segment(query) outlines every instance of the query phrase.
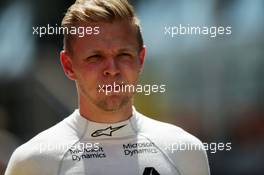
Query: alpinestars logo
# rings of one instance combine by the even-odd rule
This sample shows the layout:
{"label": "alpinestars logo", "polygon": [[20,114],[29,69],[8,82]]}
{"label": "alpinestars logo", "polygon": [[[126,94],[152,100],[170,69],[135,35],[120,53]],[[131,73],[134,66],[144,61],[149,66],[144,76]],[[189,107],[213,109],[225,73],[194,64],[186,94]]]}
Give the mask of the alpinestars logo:
{"label": "alpinestars logo", "polygon": [[155,168],[151,167],[146,167],[144,170],[143,175],[160,175],[156,170]]}
{"label": "alpinestars logo", "polygon": [[112,136],[112,133],[120,129],[125,126],[127,125],[120,125],[122,126],[114,127],[110,126],[104,129],[101,129],[97,130],[90,135],[93,137],[98,137],[103,135],[108,136]]}

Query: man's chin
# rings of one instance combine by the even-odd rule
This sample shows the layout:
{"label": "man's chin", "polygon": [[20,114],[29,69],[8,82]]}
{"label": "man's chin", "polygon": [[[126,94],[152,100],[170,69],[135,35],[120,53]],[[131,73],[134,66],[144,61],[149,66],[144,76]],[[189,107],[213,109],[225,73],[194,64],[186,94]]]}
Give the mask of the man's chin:
{"label": "man's chin", "polygon": [[117,111],[121,109],[128,104],[128,102],[132,99],[129,97],[122,97],[113,95],[113,96],[106,97],[105,99],[101,100],[97,103],[97,106],[101,109],[108,112],[113,112]]}

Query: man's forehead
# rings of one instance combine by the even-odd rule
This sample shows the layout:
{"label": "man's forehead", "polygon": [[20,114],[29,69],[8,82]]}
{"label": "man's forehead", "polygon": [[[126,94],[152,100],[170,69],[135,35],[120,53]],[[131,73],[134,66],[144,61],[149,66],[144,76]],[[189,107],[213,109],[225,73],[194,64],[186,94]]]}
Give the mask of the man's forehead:
{"label": "man's forehead", "polygon": [[[112,52],[110,51],[123,52],[137,52],[137,48],[129,46],[120,46],[122,47],[118,47],[111,49],[112,48],[107,48],[107,51]],[[97,48],[91,48],[87,50],[90,52],[88,53],[100,54],[105,52],[105,49]]]}
{"label": "man's forehead", "polygon": [[136,45],[132,45],[128,44],[127,45],[113,44],[106,43],[103,45],[89,45],[83,46],[85,45],[79,45],[79,44],[74,46],[74,51],[75,53],[90,54],[113,54],[123,52],[129,52],[131,53],[138,52],[138,48]]}
{"label": "man's forehead", "polygon": [[86,35],[83,37],[75,37],[74,41],[72,42],[74,50],[78,51],[83,50],[101,50],[107,48],[112,49],[110,48],[114,48],[120,50],[137,50],[138,46],[138,43],[136,34],[135,30],[132,26],[128,21],[116,21],[112,22],[88,23],[87,23],[81,27],[98,27],[99,32],[98,34]]}

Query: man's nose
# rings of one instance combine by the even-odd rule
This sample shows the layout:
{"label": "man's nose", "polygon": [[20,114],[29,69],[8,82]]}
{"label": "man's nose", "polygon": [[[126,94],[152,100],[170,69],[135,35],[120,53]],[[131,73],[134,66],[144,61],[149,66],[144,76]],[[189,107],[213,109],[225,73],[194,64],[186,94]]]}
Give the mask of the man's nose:
{"label": "man's nose", "polygon": [[106,60],[106,65],[103,73],[105,77],[106,76],[115,76],[119,74],[120,72],[117,62],[118,61],[113,58],[110,58]]}

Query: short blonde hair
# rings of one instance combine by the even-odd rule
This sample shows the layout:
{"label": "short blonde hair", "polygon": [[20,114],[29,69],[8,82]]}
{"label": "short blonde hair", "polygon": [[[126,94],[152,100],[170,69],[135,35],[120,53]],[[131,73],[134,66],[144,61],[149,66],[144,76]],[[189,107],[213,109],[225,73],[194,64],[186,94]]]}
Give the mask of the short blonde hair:
{"label": "short blonde hair", "polygon": [[[71,27],[75,27],[83,23],[109,22],[112,22],[118,20],[127,20],[131,22],[133,26],[135,26],[137,33],[137,37],[138,43],[140,48],[143,47],[143,41],[141,29],[139,20],[135,14],[134,10],[127,0],[77,0],[74,4],[70,6],[65,15],[62,21],[62,27],[70,28]],[[64,34],[64,49],[70,51],[71,49],[70,42],[72,39],[70,34]]]}

